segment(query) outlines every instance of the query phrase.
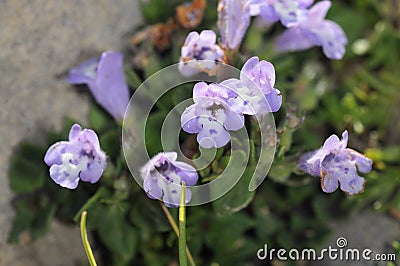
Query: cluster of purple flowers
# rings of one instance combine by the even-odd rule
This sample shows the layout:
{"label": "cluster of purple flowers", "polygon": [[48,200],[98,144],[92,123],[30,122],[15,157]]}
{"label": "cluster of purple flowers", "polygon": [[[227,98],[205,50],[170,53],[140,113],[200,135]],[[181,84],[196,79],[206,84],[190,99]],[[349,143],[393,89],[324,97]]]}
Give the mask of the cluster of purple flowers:
{"label": "cluster of purple flowers", "polygon": [[279,90],[274,88],[275,78],[275,72],[272,64],[263,60],[259,61],[258,57],[251,57],[244,65],[240,74],[240,79],[228,79],[218,84],[214,83],[208,85],[204,82],[196,83],[193,89],[193,96],[194,104],[188,107],[181,116],[181,123],[183,130],[189,133],[198,133],[197,138],[198,143],[203,147],[208,148],[214,147],[219,148],[225,146],[230,140],[229,130],[235,131],[241,129],[244,125],[244,114],[251,115],[255,115],[259,113],[274,112],[278,111],[282,102],[282,97]]}
{"label": "cluster of purple flowers", "polygon": [[218,23],[222,48],[216,44],[216,34],[210,30],[203,31],[199,34],[196,32],[189,33],[181,50],[181,57],[179,67],[180,72],[187,77],[201,71],[213,74],[213,73],[218,62],[224,62],[224,49],[234,50],[238,49],[249,26],[252,16],[258,16],[269,23],[273,23],[280,21],[287,29],[278,38],[276,42],[275,49],[279,52],[304,50],[316,46],[321,46],[325,55],[329,58],[337,60],[343,58],[347,41],[346,35],[340,26],[336,23],[330,20],[324,19],[331,5],[331,1],[321,1],[312,6],[314,0],[220,0],[218,6]]}
{"label": "cluster of purple flowers", "polygon": [[[253,16],[260,16],[263,20],[273,23],[279,21],[288,29],[277,39],[276,50],[281,51],[308,49],[313,46],[321,46],[326,56],[332,59],[340,59],[344,56],[347,39],[339,24],[324,18],[331,5],[331,1],[321,1],[312,6],[314,0],[220,0],[218,7],[218,24],[221,36],[221,46],[217,44],[217,37],[214,31],[205,30],[200,33],[192,32],[188,35],[182,48],[179,69],[183,75],[188,76],[203,71],[213,75],[219,62],[224,62],[225,50],[234,50],[238,49]],[[240,77],[209,84],[201,82],[195,84],[193,90],[194,104],[186,108],[181,117],[181,125],[184,131],[196,135],[199,145],[206,148],[226,146],[230,140],[230,131],[237,131],[244,127],[244,115],[261,115],[279,110],[282,104],[281,92],[275,88],[275,70],[272,64],[255,56],[246,61],[240,72]],[[97,134],[91,129],[83,129],[76,124],[71,127],[68,141],[57,142],[48,149],[44,161],[50,168],[50,176],[58,185],[74,190],[78,185],[79,180],[94,183],[99,180],[106,166],[106,154],[101,150]],[[339,187],[350,195],[362,193],[366,180],[358,175],[357,170],[364,173],[371,172],[372,161],[365,156],[347,147],[348,134],[345,130],[342,141],[334,134],[326,140],[322,148],[305,154],[300,158],[298,168],[314,176],[320,176],[323,191],[331,193]],[[119,122],[123,119],[129,100],[129,91],[124,76],[122,54],[117,52],[105,52],[98,58],[91,59],[70,70],[67,80],[72,84],[86,84],[97,102],[104,108]],[[179,207],[182,185],[183,181],[188,187],[186,193],[186,203],[190,202],[192,195],[189,187],[196,184],[198,176],[195,168],[186,163],[177,161],[177,152],[163,152],[154,156],[140,170],[144,189],[150,198],[162,200],[169,207]]]}

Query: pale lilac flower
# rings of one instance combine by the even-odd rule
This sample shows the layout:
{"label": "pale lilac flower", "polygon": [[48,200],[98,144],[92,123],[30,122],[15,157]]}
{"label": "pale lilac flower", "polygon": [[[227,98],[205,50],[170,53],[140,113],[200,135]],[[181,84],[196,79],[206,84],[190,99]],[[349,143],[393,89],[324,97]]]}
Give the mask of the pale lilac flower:
{"label": "pale lilac flower", "polygon": [[179,71],[185,76],[189,76],[195,74],[199,72],[206,72],[211,74],[216,71],[216,67],[218,62],[222,61],[224,54],[223,50],[216,44],[216,34],[211,30],[204,30],[199,34],[194,31],[189,34],[186,39],[184,44],[181,49],[181,56],[179,66]]}
{"label": "pale lilac flower", "polygon": [[[144,183],[143,182],[144,189],[149,197],[153,199],[162,199],[166,206],[171,207],[178,207],[180,204],[180,198],[182,186],[181,185],[183,180],[187,186],[191,186],[195,185],[198,179],[198,175],[195,168],[186,163],[177,161],[177,152],[163,152],[156,155],[142,167],[140,172]],[[185,202],[189,204],[192,194],[190,189],[186,188],[186,195]]]}
{"label": "pale lilac flower", "polygon": [[266,0],[258,2],[258,6],[259,12],[260,17],[266,21],[273,23],[279,21],[286,27],[291,27],[295,25],[300,21],[304,20],[307,16],[307,7],[313,3],[313,0]]}
{"label": "pale lilac flower", "polygon": [[228,100],[228,104],[233,107],[231,108],[236,112],[250,115],[254,115],[258,113],[274,112],[278,111],[282,103],[282,97],[280,91],[274,87],[275,81],[275,71],[273,65],[269,62],[262,60],[255,56],[246,61],[240,73],[240,80],[236,79],[231,79],[223,81],[221,85],[226,86],[237,94],[233,96]]}
{"label": "pale lilac flower", "polygon": [[45,163],[50,167],[50,176],[56,183],[63,187],[70,189],[75,189],[77,186],[80,179],[85,182],[96,183],[100,178],[106,166],[106,155],[100,148],[98,137],[94,131],[90,129],[82,129],[78,124],[74,124],[69,133],[69,141],[61,141],[54,144],[48,149],[44,158]]}
{"label": "pale lilac flower", "polygon": [[322,148],[305,154],[300,158],[298,167],[302,170],[312,175],[321,177],[321,186],[324,192],[331,193],[335,191],[338,187],[340,181],[340,189],[351,195],[361,193],[364,191],[365,179],[357,174],[357,170],[363,173],[369,173],[372,168],[372,161],[365,156],[347,147],[348,137],[348,132],[344,130],[341,141],[336,135],[330,136],[325,142]]}
{"label": "pale lilac flower", "polygon": [[286,30],[278,39],[276,43],[276,51],[294,51],[307,49],[313,46],[322,46],[323,52],[328,58],[337,60],[343,58],[345,51],[345,46],[347,43],[347,39],[345,34],[341,27],[336,23],[330,20],[325,19],[326,14],[331,5],[331,1],[321,1],[314,5],[308,12],[306,18],[302,20],[294,26]]}
{"label": "pale lilac flower", "polygon": [[116,52],[104,52],[101,56],[99,60],[94,58],[87,61],[75,68],[70,69],[67,81],[71,84],[87,84],[96,101],[104,108],[118,121],[124,118],[125,111],[130,99],[128,87],[125,80],[123,68],[123,57],[122,53]]}
{"label": "pale lilac flower", "polygon": [[258,4],[256,4],[262,0],[220,0],[218,6],[218,25],[221,36],[222,45],[232,50],[237,49],[240,45],[250,23],[251,16],[258,15]]}
{"label": "pale lilac flower", "polygon": [[200,82],[195,84],[193,91],[193,96],[194,104],[185,109],[181,117],[181,125],[184,131],[191,133],[198,133],[197,140],[200,145],[205,148],[209,148],[213,147],[220,148],[227,144],[230,140],[230,135],[227,130],[240,130],[244,125],[244,118],[243,114],[234,112],[232,107],[227,104],[228,99],[233,97],[234,93],[227,87],[219,84],[210,84],[208,85],[204,82]]}

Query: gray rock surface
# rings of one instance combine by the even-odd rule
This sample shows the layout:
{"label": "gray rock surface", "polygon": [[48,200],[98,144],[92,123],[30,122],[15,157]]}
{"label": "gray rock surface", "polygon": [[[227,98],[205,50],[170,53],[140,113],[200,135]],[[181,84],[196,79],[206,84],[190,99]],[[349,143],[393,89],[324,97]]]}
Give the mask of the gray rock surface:
{"label": "gray rock surface", "polygon": [[69,67],[76,65],[90,56],[98,55],[105,50],[119,50],[127,45],[121,38],[137,26],[141,19],[137,0],[91,0],[79,1],[75,0],[63,1],[41,0],[32,1],[26,0],[0,0],[0,129],[0,142],[2,146],[0,153],[0,265],[78,265],[84,258],[84,252],[81,245],[78,227],[68,227],[54,223],[50,233],[43,238],[33,243],[15,246],[6,243],[14,214],[9,202],[13,197],[8,185],[8,171],[9,159],[15,147],[21,140],[42,141],[46,130],[60,130],[65,116],[70,116],[84,124],[87,118],[89,95],[81,93],[64,82],[65,74]]}
{"label": "gray rock surface", "polygon": [[[395,254],[391,243],[396,240],[400,240],[400,229],[399,222],[392,217],[381,213],[369,211],[362,211],[364,212],[354,214],[348,219],[342,222],[335,224],[332,228],[333,232],[329,238],[321,248],[327,248],[331,247],[339,251],[333,254],[339,253],[340,247],[343,251],[342,259],[338,256],[336,260],[329,259],[328,253],[325,253],[324,260],[311,263],[311,265],[341,266],[342,265],[356,266],[369,265],[386,265],[387,261],[379,261],[374,260],[376,255],[389,254]],[[360,260],[353,260],[352,254],[347,251],[349,249],[358,249],[360,256]],[[371,260],[366,260],[362,258],[362,251],[369,248],[372,252],[369,256]],[[400,259],[400,254],[396,254],[396,258],[395,265],[399,265]],[[347,254],[348,260],[346,260],[346,251]]]}

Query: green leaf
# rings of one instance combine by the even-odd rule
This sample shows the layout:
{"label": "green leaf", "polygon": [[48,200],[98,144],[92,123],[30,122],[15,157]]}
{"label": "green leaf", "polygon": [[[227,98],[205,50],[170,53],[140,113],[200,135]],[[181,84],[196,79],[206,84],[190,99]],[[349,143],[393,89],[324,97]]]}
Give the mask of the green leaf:
{"label": "green leaf", "polygon": [[108,128],[112,128],[114,125],[113,121],[114,122],[108,113],[98,105],[93,103],[89,111],[89,120],[91,128],[92,129],[98,133],[102,132]]}
{"label": "green leaf", "polygon": [[[254,171],[254,167],[247,167],[237,184],[226,194],[212,203],[214,209],[217,214],[223,216],[232,214],[239,211],[247,206],[252,200],[255,194],[254,190],[251,193],[248,189],[249,183],[252,177]],[[231,155],[231,160],[237,163],[229,165],[228,163],[227,169],[229,169],[229,173],[227,173],[227,176],[234,175],[241,172],[241,170],[245,167],[244,163],[246,160],[246,153],[239,151],[234,151]],[[242,164],[236,162],[244,162]]]}
{"label": "green leaf", "polygon": [[[212,219],[207,229],[206,240],[207,245],[210,247],[213,253],[214,260],[217,260],[220,265],[246,265],[245,260],[248,256],[254,257],[254,251],[258,249],[257,245],[250,237],[246,236],[245,232],[252,229],[255,223],[253,219],[243,212],[239,212],[232,215]],[[205,265],[211,265],[209,264],[204,264]]]}
{"label": "green leaf", "polygon": [[18,151],[15,155],[11,160],[9,176],[10,178],[10,186],[12,190],[16,193],[20,194],[25,193],[29,193],[39,189],[43,186],[46,176],[47,178],[46,166],[43,160],[44,156],[44,151],[42,148],[29,144],[22,144]]}
{"label": "green leaf", "polygon": [[154,200],[150,199],[141,192],[140,191],[140,195],[137,196],[135,201],[132,205],[129,215],[130,221],[139,228],[141,233],[145,239],[151,236],[152,232],[165,232],[170,230],[170,226],[167,219],[161,209],[159,202]]}
{"label": "green leaf", "polygon": [[121,132],[120,128],[117,127],[108,131],[101,135],[99,141],[100,141],[100,145],[103,151],[114,160],[120,155],[121,144],[120,135],[121,137]]}
{"label": "green leaf", "polygon": [[101,216],[101,220],[98,224],[98,233],[100,238],[107,248],[112,252],[113,256],[113,260],[117,262],[126,264],[135,254],[137,245],[138,233],[136,229],[129,223],[127,221],[125,217],[125,213],[118,205],[103,205],[103,211]]}
{"label": "green leaf", "polygon": [[273,163],[269,172],[267,176],[277,182],[283,183],[289,179],[290,175],[292,172],[296,167],[296,163],[294,162],[289,162],[286,160],[280,160],[282,161],[275,162]]}
{"label": "green leaf", "polygon": [[165,117],[165,113],[163,112],[156,112],[150,114],[147,120],[145,132],[146,146],[147,150],[150,155],[154,155],[157,153],[162,151],[161,138],[161,128],[162,124],[164,121]]}
{"label": "green leaf", "polygon": [[14,219],[13,226],[9,238],[9,242],[16,243],[20,241],[20,237],[22,233],[27,232],[32,240],[33,240],[45,234],[48,230],[52,219],[55,213],[55,205],[49,202],[45,195],[37,196],[32,196],[15,199],[13,202],[13,204],[16,210],[16,215]]}

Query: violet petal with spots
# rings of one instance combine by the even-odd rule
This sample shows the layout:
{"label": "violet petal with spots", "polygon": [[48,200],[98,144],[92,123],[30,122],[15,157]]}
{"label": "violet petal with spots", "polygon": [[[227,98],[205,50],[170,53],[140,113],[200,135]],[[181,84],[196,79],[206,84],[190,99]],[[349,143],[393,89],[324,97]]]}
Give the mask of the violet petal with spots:
{"label": "violet petal with spots", "polygon": [[200,82],[195,84],[193,91],[193,96],[194,104],[186,108],[181,117],[181,125],[184,131],[191,133],[198,133],[197,140],[200,145],[205,148],[209,148],[213,147],[220,148],[227,144],[230,140],[230,135],[228,130],[240,130],[244,125],[244,117],[242,113],[234,112],[235,108],[229,105],[228,101],[233,92],[230,91],[228,87],[218,84],[207,84],[204,82]]}
{"label": "violet petal with spots", "polygon": [[195,185],[198,179],[198,175],[195,168],[183,162],[177,161],[177,152],[163,152],[156,155],[152,158],[141,168],[140,173],[143,180],[143,187],[149,197],[153,199],[161,199],[167,207],[178,207],[180,204],[181,187],[182,181],[188,186],[186,189],[186,197],[185,202],[189,203],[191,199],[191,192],[189,187]]}
{"label": "violet petal with spots", "polygon": [[204,30],[199,34],[194,31],[189,34],[186,39],[184,44],[181,49],[181,55],[180,62],[178,66],[179,70],[183,76],[190,76],[195,74],[199,72],[204,72],[212,74],[216,71],[217,63],[223,59],[224,53],[222,49],[216,44],[216,34],[211,30]]}
{"label": "violet petal with spots", "polygon": [[345,46],[347,43],[347,38],[342,28],[336,23],[330,20],[325,19],[326,14],[331,5],[331,1],[320,1],[308,10],[306,17],[298,21],[298,23],[286,30],[277,40],[275,46],[277,51],[283,52],[286,51],[295,51],[307,49],[313,46],[322,46],[323,52],[328,58],[338,60],[343,58],[345,51]]}
{"label": "violet petal with spots", "polygon": [[79,180],[92,183],[96,183],[100,178],[106,166],[106,156],[100,147],[97,135],[92,129],[82,129],[78,124],[74,124],[69,132],[69,141],[61,141],[54,144],[48,149],[44,158],[45,163],[50,167],[50,176],[58,185],[71,189],[75,189],[78,185]]}
{"label": "violet petal with spots", "polygon": [[314,176],[321,176],[321,185],[324,192],[330,193],[336,190],[340,184],[340,189],[351,195],[361,193],[363,192],[365,184],[365,179],[357,174],[357,170],[364,173],[369,173],[372,168],[372,161],[365,156],[347,147],[348,137],[348,132],[344,130],[341,141],[336,135],[330,136],[325,142],[322,148],[305,154],[300,157],[298,167],[302,170]]}

